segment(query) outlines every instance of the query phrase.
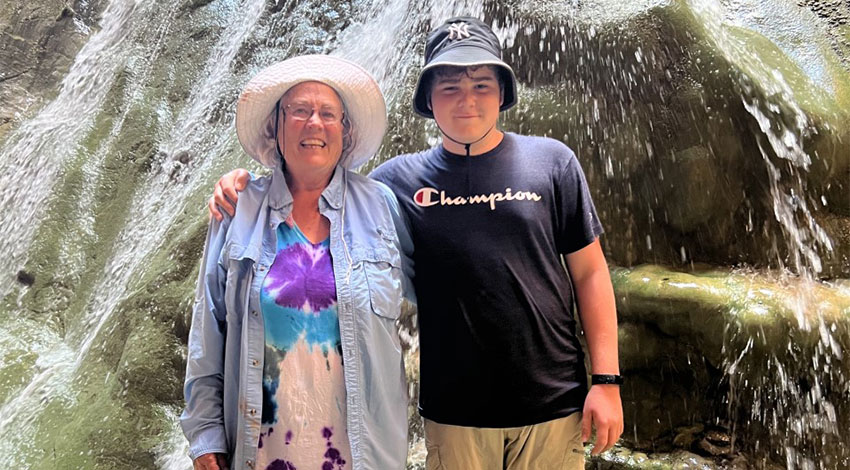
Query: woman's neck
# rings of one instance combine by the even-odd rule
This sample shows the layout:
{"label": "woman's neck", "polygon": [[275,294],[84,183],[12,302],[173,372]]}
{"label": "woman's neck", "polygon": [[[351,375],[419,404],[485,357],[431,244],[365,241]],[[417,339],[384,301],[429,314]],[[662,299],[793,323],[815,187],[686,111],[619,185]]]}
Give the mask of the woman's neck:
{"label": "woman's neck", "polygon": [[318,175],[312,178],[293,175],[285,171],[287,185],[293,198],[293,205],[292,216],[302,233],[313,243],[318,243],[327,238],[330,230],[330,221],[320,214],[318,203],[322,193],[329,183],[332,174],[322,176]]}
{"label": "woman's neck", "polygon": [[288,187],[293,196],[297,193],[315,193],[320,194],[328,185],[333,175],[333,171],[317,171],[313,172],[303,171],[294,172],[289,168],[284,168],[284,174],[286,181]]}

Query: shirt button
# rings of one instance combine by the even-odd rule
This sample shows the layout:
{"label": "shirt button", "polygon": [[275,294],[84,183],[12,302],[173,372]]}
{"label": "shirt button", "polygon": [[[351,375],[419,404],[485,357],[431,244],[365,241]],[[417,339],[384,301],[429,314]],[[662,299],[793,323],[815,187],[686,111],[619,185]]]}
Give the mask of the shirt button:
{"label": "shirt button", "polygon": [[252,360],[252,364],[253,366],[257,366],[259,365],[259,361],[255,359]]}
{"label": "shirt button", "polygon": [[254,464],[252,460],[248,460],[247,459],[246,464],[248,467],[253,469],[254,468]]}
{"label": "shirt button", "polygon": [[264,265],[260,265],[259,267],[259,271],[262,272],[264,272],[266,270],[266,266]]}
{"label": "shirt button", "polygon": [[256,317],[257,315],[258,317],[258,312],[255,310],[254,309],[251,313],[252,315]]}
{"label": "shirt button", "polygon": [[256,414],[256,409],[250,409],[249,412],[250,415],[253,416]]}

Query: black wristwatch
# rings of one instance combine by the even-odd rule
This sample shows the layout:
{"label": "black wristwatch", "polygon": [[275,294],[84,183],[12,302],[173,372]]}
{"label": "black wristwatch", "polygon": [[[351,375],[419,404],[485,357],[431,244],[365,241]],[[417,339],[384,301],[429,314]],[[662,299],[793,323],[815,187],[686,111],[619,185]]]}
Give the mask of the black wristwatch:
{"label": "black wristwatch", "polygon": [[624,381],[623,377],[621,375],[599,374],[593,374],[591,377],[591,385],[600,385],[609,384],[618,385],[622,385]]}

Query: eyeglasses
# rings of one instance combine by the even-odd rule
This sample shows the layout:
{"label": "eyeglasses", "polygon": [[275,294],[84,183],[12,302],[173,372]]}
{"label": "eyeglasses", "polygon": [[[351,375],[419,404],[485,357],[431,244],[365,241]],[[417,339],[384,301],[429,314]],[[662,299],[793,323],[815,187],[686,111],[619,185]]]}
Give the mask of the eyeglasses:
{"label": "eyeglasses", "polygon": [[329,107],[323,107],[317,110],[311,106],[304,104],[289,104],[284,107],[284,114],[289,116],[296,121],[308,121],[317,111],[321,121],[326,124],[337,124],[341,122],[345,113],[341,110]]}

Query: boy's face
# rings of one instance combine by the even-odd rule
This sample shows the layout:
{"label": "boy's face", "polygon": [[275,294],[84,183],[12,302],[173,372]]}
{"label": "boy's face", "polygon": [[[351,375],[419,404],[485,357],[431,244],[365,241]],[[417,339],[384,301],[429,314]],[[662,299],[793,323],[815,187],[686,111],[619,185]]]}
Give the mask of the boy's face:
{"label": "boy's face", "polygon": [[463,72],[456,74],[436,74],[431,86],[430,103],[434,117],[442,131],[457,141],[470,142],[478,140],[494,126],[498,120],[500,107],[503,99],[497,71],[491,66],[467,67]]}

